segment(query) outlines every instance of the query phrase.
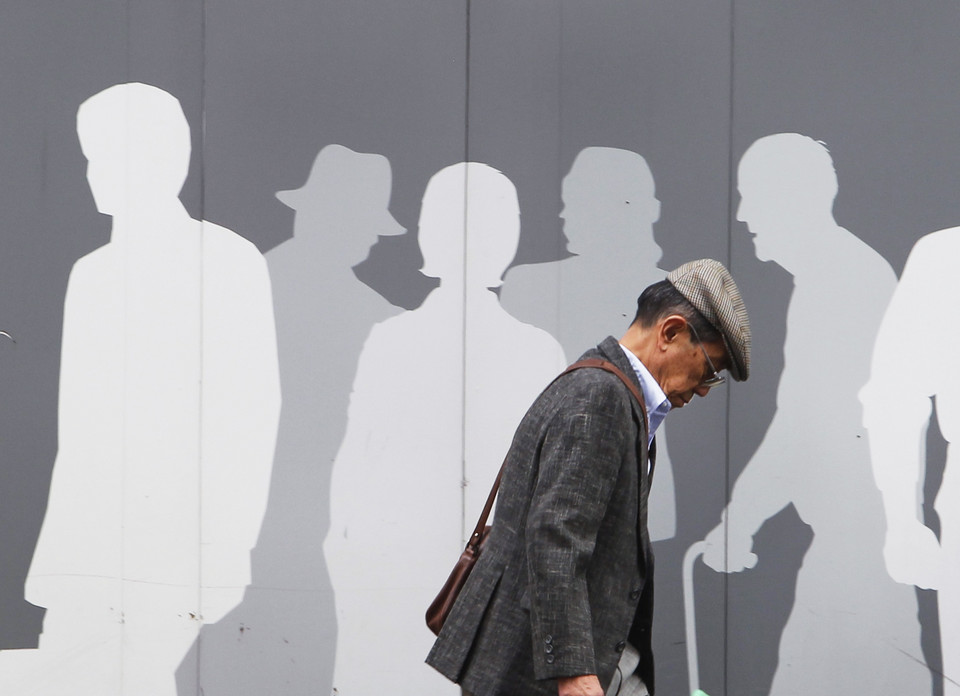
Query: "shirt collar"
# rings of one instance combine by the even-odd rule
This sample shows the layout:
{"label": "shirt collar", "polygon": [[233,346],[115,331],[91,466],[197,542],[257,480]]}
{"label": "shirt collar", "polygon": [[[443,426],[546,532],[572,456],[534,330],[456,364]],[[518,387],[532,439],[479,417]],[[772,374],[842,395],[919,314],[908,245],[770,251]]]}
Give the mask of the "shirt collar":
{"label": "shirt collar", "polygon": [[671,405],[665,393],[656,380],[635,354],[621,344],[620,346],[638,378],[644,398],[649,422],[649,433],[648,438],[651,442],[657,429],[671,409]]}

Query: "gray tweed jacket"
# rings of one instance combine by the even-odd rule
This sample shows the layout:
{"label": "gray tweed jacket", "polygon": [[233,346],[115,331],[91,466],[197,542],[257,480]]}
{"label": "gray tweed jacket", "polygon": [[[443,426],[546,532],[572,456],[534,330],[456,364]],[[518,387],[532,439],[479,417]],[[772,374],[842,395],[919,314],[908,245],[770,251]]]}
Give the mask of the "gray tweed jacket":
{"label": "gray tweed jacket", "polygon": [[[482,554],[428,656],[426,662],[476,696],[556,696],[556,677],[597,674],[604,689],[610,683],[627,639],[641,652],[640,675],[653,694],[651,638],[653,559],[646,527],[646,504],[649,487],[647,439],[643,411],[618,377],[600,369],[586,368],[562,376],[542,393],[524,416],[507,456],[493,527]],[[582,357],[606,358],[636,382],[635,374],[616,340],[610,336]]]}

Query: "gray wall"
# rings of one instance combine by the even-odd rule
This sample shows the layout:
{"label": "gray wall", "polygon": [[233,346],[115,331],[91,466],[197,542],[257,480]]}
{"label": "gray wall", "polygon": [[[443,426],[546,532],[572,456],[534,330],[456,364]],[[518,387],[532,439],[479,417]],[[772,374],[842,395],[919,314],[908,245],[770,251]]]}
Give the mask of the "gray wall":
{"label": "gray wall", "polygon": [[[669,418],[677,513],[676,535],[657,543],[657,651],[660,694],[681,693],[688,688],[680,562],[686,550],[718,524],[730,491],[755,454],[776,415],[794,273],[776,262],[758,260],[746,225],[737,221],[737,163],[756,138],[795,131],[827,144],[840,182],[834,220],[885,258],[898,275],[916,239],[960,221],[955,172],[960,171],[960,105],[953,79],[960,69],[960,8],[951,3],[745,1],[720,3],[545,0],[439,3],[429,0],[200,1],[188,0],[64,3],[41,0],[0,6],[0,244],[0,325],[17,343],[0,342],[0,558],[0,649],[35,649],[44,612],[25,602],[23,588],[44,514],[57,445],[58,376],[65,286],[74,261],[109,241],[110,219],[95,212],[74,124],[78,104],[115,82],[143,81],[178,97],[192,129],[193,154],[181,199],[192,216],[228,227],[269,253],[294,235],[294,213],[273,194],[302,186],[321,147],[334,143],[387,158],[392,169],[391,212],[407,234],[381,237],[355,275],[390,304],[349,325],[358,335],[343,370],[354,370],[365,330],[392,313],[417,309],[438,281],[421,274],[416,230],[421,197],[432,174],[465,159],[500,169],[517,187],[522,224],[515,265],[555,261],[568,256],[561,220],[561,183],[581,149],[596,145],[641,153],[651,168],[663,210],[654,228],[663,270],[707,255],[728,263],[744,293],[754,327],[754,375]],[[818,532],[787,503],[754,537],[758,567],[730,576],[696,565],[701,688],[712,694],[772,694],[781,634],[793,607],[796,578]],[[289,603],[271,631],[298,635],[291,654],[318,663],[304,674],[259,651],[246,654],[243,668],[295,693],[327,692],[334,661],[333,592],[321,558],[331,465],[328,454],[312,480],[318,508],[294,537],[272,536],[252,553],[254,583],[245,600],[250,603],[270,560],[312,553],[312,609],[302,612]],[[215,648],[241,634],[242,616],[234,624],[204,627],[198,634],[206,693],[260,694],[258,681],[231,674],[230,650]],[[936,592],[915,590],[924,659],[932,671],[922,693],[943,694]],[[287,307],[306,324],[336,296],[299,298]],[[933,431],[926,500],[933,500],[944,444]],[[844,337],[827,333],[809,344],[827,356]],[[826,616],[809,638],[829,642],[832,623]],[[180,676],[180,696],[198,693],[194,678]],[[855,510],[859,501],[839,496],[828,504]],[[824,261],[823,274],[857,273]],[[346,386],[337,386],[337,408],[345,414]],[[841,650],[826,672],[846,669]],[[797,369],[830,370],[827,360]],[[284,363],[281,344],[281,377],[298,367]]]}

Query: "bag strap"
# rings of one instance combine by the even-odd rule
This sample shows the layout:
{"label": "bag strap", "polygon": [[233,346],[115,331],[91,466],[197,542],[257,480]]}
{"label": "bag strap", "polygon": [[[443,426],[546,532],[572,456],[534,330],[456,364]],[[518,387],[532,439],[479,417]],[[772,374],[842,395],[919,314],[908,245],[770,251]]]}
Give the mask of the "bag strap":
{"label": "bag strap", "polygon": [[649,428],[645,404],[645,401],[640,391],[632,381],[618,368],[611,362],[597,358],[588,358],[579,361],[567,368],[560,376],[577,369],[588,367],[603,369],[617,376],[629,390],[635,399],[639,404],[643,415],[644,427]]}
{"label": "bag strap", "polygon": [[[626,386],[639,404],[644,421],[645,428],[649,428],[644,400],[642,395],[633,382],[618,368],[612,362],[598,358],[586,358],[578,361],[570,365],[551,382],[544,391],[563,376],[573,371],[584,368],[594,368],[606,370],[619,378]],[[466,547],[478,547],[482,538],[484,530],[498,491],[506,462],[505,458],[489,494],[476,526],[468,542]]]}

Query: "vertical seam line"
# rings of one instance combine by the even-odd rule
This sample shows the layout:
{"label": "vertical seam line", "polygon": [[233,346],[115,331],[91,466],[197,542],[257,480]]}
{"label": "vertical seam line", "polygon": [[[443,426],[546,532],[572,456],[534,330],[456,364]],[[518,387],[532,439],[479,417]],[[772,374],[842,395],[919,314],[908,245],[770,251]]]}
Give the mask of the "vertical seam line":
{"label": "vertical seam line", "polygon": [[[735,175],[734,168],[734,141],[735,93],[735,58],[736,50],[735,9],[736,0],[730,0],[730,14],[729,35],[730,39],[729,60],[728,155],[727,236],[727,255],[732,274],[733,264],[733,204]],[[729,645],[729,573],[723,573],[723,636],[722,653],[723,657],[722,678],[725,693],[729,691],[728,677]],[[726,452],[726,465],[724,471],[724,510],[728,506],[730,498],[731,446],[732,390],[727,390],[726,430],[725,446]],[[727,566],[729,523],[729,515],[725,515],[726,521],[724,528],[724,561]]]}
{"label": "vertical seam line", "polygon": [[470,131],[469,124],[470,120],[471,70],[471,0],[465,0],[465,47],[464,141],[463,220],[462,286],[461,325],[461,480],[461,545],[466,541],[467,491],[468,487],[466,453],[467,427],[466,417],[467,405],[467,245],[469,210],[469,191]]}
{"label": "vertical seam line", "polygon": [[207,0],[200,0],[200,42],[201,46],[200,117],[199,160],[198,164],[199,174],[200,219],[199,260],[199,309],[200,319],[198,406],[199,427],[197,432],[198,442],[197,513],[198,528],[197,539],[197,605],[196,664],[195,681],[197,694],[202,695],[201,667],[203,651],[202,636],[203,614],[203,578],[204,574],[203,537],[204,528],[203,520],[204,424],[204,373],[205,321],[205,267],[204,248],[206,212],[206,173],[205,169],[206,141],[207,31]]}

